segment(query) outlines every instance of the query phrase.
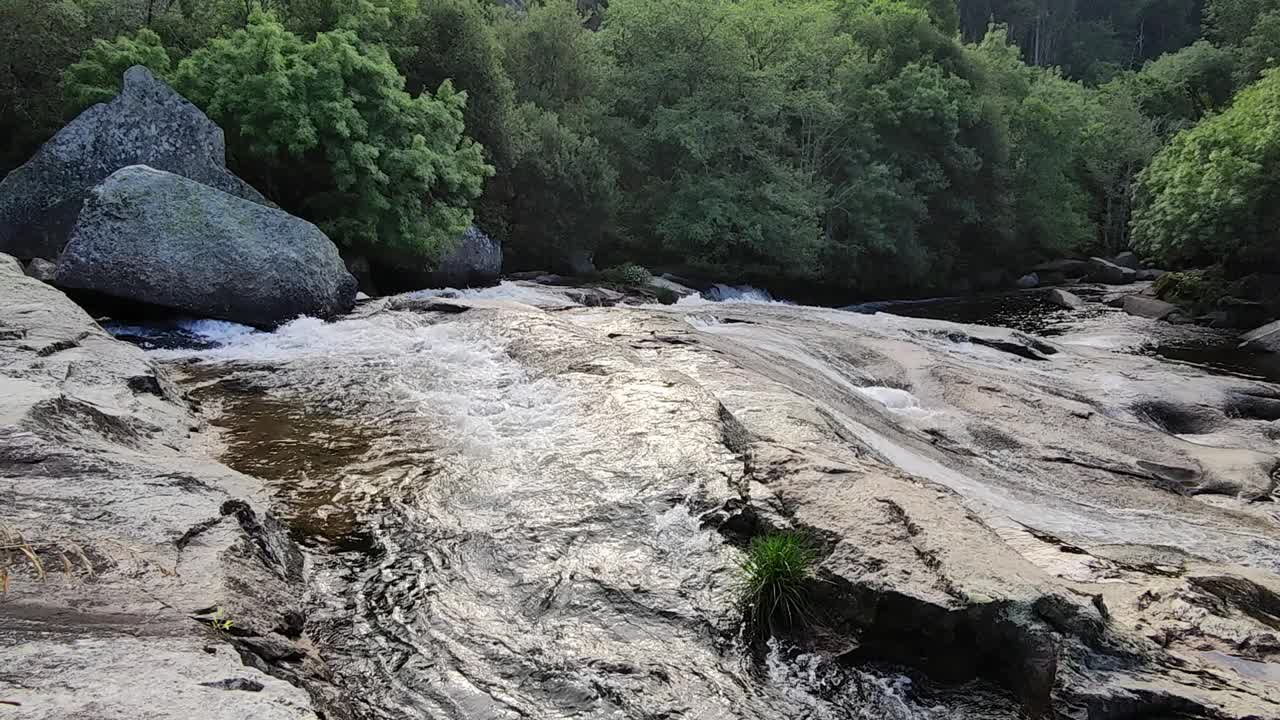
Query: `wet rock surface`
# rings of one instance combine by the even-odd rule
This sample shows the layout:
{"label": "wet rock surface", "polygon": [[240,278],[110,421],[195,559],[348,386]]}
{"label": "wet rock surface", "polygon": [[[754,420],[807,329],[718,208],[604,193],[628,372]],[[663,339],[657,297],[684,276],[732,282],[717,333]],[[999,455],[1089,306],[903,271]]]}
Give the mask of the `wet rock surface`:
{"label": "wet rock surface", "polygon": [[[59,291],[23,274],[14,259],[0,254],[0,584],[0,710],[31,719],[102,718],[316,718],[309,695],[288,681],[307,673],[301,597],[302,559],[282,526],[270,516],[260,482],[230,470],[212,458],[196,417],[169,376],[139,349],[113,339]],[[258,641],[296,647],[290,661],[254,652]],[[208,683],[234,677],[258,688],[255,692],[228,692]]]}
{"label": "wet rock surface", "polygon": [[[336,717],[644,717],[967,718],[1274,717],[1280,709],[1275,630],[1279,544],[1272,423],[1280,393],[1268,383],[1096,348],[1085,337],[1054,343],[1010,330],[754,302],[631,308],[582,306],[568,289],[525,285],[450,296],[406,296],[371,302],[340,322],[297,321],[274,333],[244,335],[219,348],[157,354],[183,366],[184,383],[226,433],[227,463],[268,480],[290,524],[309,535],[311,602],[304,627],[332,672],[326,689]],[[799,529],[813,539],[823,557],[811,588],[813,623],[764,647],[744,635],[735,597],[745,539],[771,528]]]}

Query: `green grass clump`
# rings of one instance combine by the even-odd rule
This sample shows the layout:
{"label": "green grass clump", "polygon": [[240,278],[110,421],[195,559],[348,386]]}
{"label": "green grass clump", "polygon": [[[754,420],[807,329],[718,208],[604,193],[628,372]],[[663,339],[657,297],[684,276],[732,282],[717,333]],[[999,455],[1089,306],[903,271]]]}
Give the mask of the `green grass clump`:
{"label": "green grass clump", "polygon": [[792,532],[777,532],[753,538],[742,568],[745,578],[741,599],[749,618],[758,629],[772,630],[778,626],[789,627],[802,620],[808,615],[804,586],[817,559],[817,554],[800,534]]}

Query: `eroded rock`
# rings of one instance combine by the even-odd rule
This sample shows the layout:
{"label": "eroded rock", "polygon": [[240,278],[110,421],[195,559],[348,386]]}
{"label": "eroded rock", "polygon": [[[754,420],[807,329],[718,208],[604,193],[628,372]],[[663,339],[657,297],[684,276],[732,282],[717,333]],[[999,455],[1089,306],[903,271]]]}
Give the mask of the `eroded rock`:
{"label": "eroded rock", "polygon": [[[10,555],[0,617],[0,677],[18,680],[4,684],[0,699],[20,704],[21,717],[43,720],[83,717],[124,720],[138,717],[315,720],[308,694],[284,679],[300,675],[299,670],[262,661],[258,670],[243,665],[236,638],[270,638],[300,606],[300,567],[280,560],[293,542],[258,503],[260,484],[215,462],[191,429],[200,425],[165,372],[134,347],[114,340],[58,290],[25,275],[8,256],[0,256],[0,439],[0,477],[4,478],[4,501],[0,503],[0,544],[26,546],[31,555]],[[215,632],[193,619],[211,607],[235,622],[235,635]],[[258,692],[228,693],[205,684],[234,676],[259,688]],[[226,514],[221,509],[233,500],[243,512]]]}

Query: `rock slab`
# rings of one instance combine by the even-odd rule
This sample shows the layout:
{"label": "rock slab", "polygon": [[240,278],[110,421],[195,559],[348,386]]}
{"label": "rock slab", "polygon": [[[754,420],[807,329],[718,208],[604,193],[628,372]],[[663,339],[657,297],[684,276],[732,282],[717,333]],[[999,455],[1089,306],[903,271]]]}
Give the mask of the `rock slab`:
{"label": "rock slab", "polygon": [[[61,291],[24,275],[13,258],[0,254],[0,450],[0,545],[26,544],[30,555],[16,554],[5,566],[6,587],[0,597],[0,702],[0,717],[30,720],[210,719],[317,720],[307,692],[290,683],[289,670],[255,649],[266,644],[293,645],[292,619],[303,612],[302,559],[283,526],[253,499],[263,494],[261,483],[215,462],[198,432],[199,423],[167,374],[138,348],[111,338]],[[204,620],[216,607],[235,622],[235,634],[213,631]],[[233,692],[208,684],[236,677],[258,690]],[[302,643],[290,651],[299,658],[307,651]]]}
{"label": "rock slab", "polygon": [[1262,353],[1271,353],[1280,351],[1280,320],[1266,324],[1242,335],[1239,349]]}
{"label": "rock slab", "polygon": [[302,315],[327,318],[349,310],[355,302],[356,281],[346,268],[332,242],[312,224],[275,209],[253,203],[180,176],[144,166],[131,166],[117,171],[91,192],[58,265],[56,282],[60,287],[93,291],[122,299],[165,307],[192,314],[260,326],[274,325]]}
{"label": "rock slab", "polygon": [[1174,313],[1178,311],[1178,307],[1174,304],[1153,298],[1134,295],[1124,296],[1122,308],[1125,312],[1131,315],[1159,320],[1167,318]]}
{"label": "rock slab", "polygon": [[121,92],[114,100],[88,108],[52,138],[30,160],[0,181],[0,251],[25,259],[58,257],[87,195],[95,185],[120,168],[141,164],[164,170],[256,203],[267,203],[261,194],[226,169],[224,132],[204,114],[144,68],[136,65],[125,73]]}
{"label": "rock slab", "polygon": [[1137,275],[1134,269],[1120,266],[1101,258],[1094,257],[1089,259],[1089,270],[1087,278],[1090,282],[1115,285],[1132,283]]}
{"label": "rock slab", "polygon": [[1049,292],[1046,298],[1051,304],[1070,309],[1078,309],[1084,306],[1084,301],[1074,294],[1064,290],[1058,289],[1054,289]]}

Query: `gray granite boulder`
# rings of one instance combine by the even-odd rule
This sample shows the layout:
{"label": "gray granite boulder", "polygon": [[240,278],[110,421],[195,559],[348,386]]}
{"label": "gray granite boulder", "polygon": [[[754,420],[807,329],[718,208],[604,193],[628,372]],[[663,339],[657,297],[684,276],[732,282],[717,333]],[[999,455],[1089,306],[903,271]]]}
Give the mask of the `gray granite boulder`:
{"label": "gray granite boulder", "polygon": [[1130,268],[1120,266],[1101,258],[1094,257],[1089,259],[1089,273],[1087,277],[1089,282],[1116,285],[1132,283],[1136,277],[1136,271]]}
{"label": "gray granite boulder", "polygon": [[1058,306],[1069,309],[1081,309],[1084,305],[1084,301],[1073,293],[1059,289],[1053,289],[1047,294],[1046,299],[1051,303]]}
{"label": "gray granite boulder", "polygon": [[438,267],[431,275],[430,284],[435,286],[458,287],[481,286],[493,284],[497,279],[501,271],[502,261],[502,249],[499,242],[491,238],[477,227],[471,226],[465,231],[457,248],[443,259]]}
{"label": "gray granite boulder", "polygon": [[27,275],[43,282],[52,282],[56,275],[57,268],[54,262],[41,258],[34,258],[26,265],[25,270]]}
{"label": "gray granite boulder", "polygon": [[261,194],[226,169],[224,132],[205,115],[142,66],[135,66],[125,73],[121,92],[114,100],[88,108],[51,139],[29,161],[0,181],[0,251],[25,259],[58,257],[89,191],[109,175],[122,167],[141,164],[174,173],[252,202],[267,203]]}
{"label": "gray granite boulder", "polygon": [[180,176],[143,166],[129,166],[114,173],[90,193],[59,262],[55,283],[64,288],[94,291],[122,299],[166,307],[192,314],[261,326],[275,325],[301,315],[328,317],[350,310],[354,302],[357,282],[347,270],[333,243],[314,225],[282,211],[244,200]]}

